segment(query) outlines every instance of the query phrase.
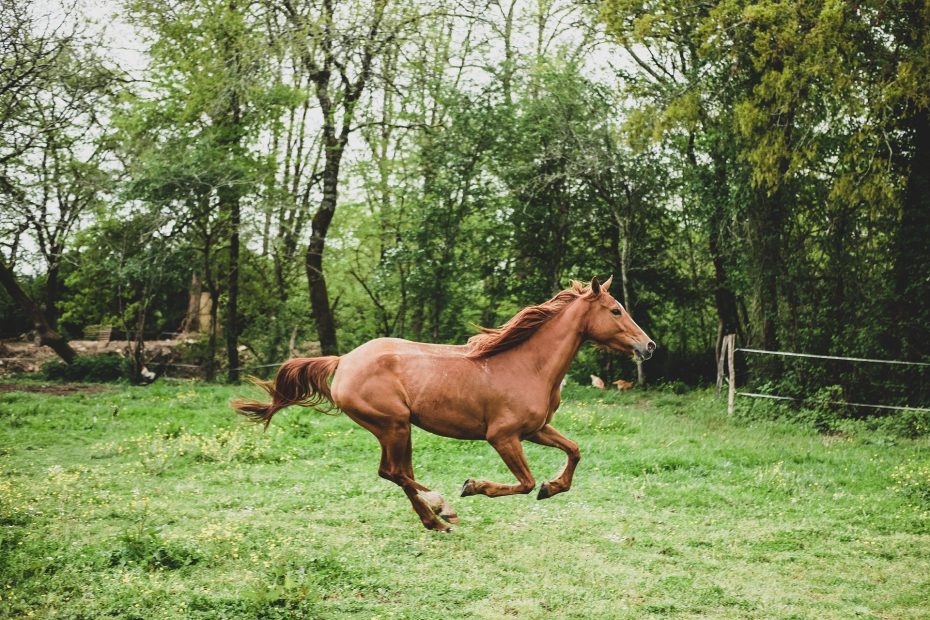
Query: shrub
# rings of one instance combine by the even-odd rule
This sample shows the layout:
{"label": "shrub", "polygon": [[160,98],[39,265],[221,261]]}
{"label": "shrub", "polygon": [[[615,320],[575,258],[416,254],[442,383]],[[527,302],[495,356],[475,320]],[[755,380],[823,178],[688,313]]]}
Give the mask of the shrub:
{"label": "shrub", "polygon": [[917,438],[930,434],[930,412],[923,410],[911,410],[907,410],[896,412],[882,420],[880,427],[888,432],[898,436],[910,438]]}
{"label": "shrub", "polygon": [[101,382],[122,380],[128,377],[129,371],[127,360],[115,353],[109,353],[103,355],[79,356],[70,364],[59,361],[51,361],[43,365],[42,372],[46,378],[52,380]]}

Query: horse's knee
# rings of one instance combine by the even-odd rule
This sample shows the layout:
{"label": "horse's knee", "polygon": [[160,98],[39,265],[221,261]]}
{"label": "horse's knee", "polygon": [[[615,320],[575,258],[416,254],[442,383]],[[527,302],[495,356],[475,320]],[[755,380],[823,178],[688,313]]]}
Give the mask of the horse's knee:
{"label": "horse's knee", "polygon": [[524,494],[528,494],[533,491],[536,485],[535,481],[532,477],[525,481],[520,482],[517,486],[517,493]]}
{"label": "horse's knee", "polygon": [[580,461],[581,457],[581,453],[577,445],[572,445],[566,450],[569,460],[576,464]]}

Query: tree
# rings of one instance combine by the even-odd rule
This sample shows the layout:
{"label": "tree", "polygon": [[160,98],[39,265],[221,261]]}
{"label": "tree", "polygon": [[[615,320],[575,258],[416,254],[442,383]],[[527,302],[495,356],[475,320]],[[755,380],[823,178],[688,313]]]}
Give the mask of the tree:
{"label": "tree", "polygon": [[358,104],[371,82],[375,63],[389,47],[395,44],[403,26],[409,27],[412,20],[402,12],[398,17],[387,12],[389,0],[372,0],[371,4],[360,3],[346,10],[337,11],[332,0],[298,5],[290,0],[281,0],[279,7],[293,27],[294,53],[305,69],[313,87],[321,115],[324,163],[321,175],[322,197],[311,222],[311,234],[304,258],[312,308],[323,355],[338,353],[336,330],[323,264],[327,236],[337,205],[342,160],[352,131]]}
{"label": "tree", "polygon": [[[76,355],[56,329],[60,291],[60,267],[66,245],[81,217],[99,203],[105,183],[102,160],[106,149],[101,108],[117,80],[116,74],[85,48],[86,40],[80,29],[67,21],[56,27],[49,23],[49,17],[38,17],[23,3],[5,1],[0,9],[0,48],[4,51],[0,74],[0,224],[11,235],[7,258],[0,258],[3,285],[35,325],[37,343],[50,346],[69,363]],[[30,235],[46,264],[44,308],[24,292],[13,271],[22,254],[21,236]]]}
{"label": "tree", "polygon": [[[269,45],[255,5],[240,5],[237,1],[201,0],[179,0],[170,4],[167,12],[164,3],[139,0],[131,4],[132,18],[159,35],[152,49],[154,86],[163,96],[158,99],[140,98],[124,123],[138,148],[135,154],[135,196],[159,203],[169,202],[192,219],[202,236],[204,279],[214,300],[213,313],[220,295],[213,263],[219,237],[225,238],[226,262],[224,324],[227,358],[227,381],[239,380],[239,282],[243,200],[249,196],[246,188],[258,189],[266,175],[266,162],[257,149],[260,132],[274,122],[282,106],[292,99],[291,90],[272,79],[273,66],[269,59]],[[211,350],[215,344],[216,331],[211,331]]]}
{"label": "tree", "polygon": [[166,326],[159,321],[173,305],[177,309],[174,316],[183,311],[188,274],[184,267],[190,263],[191,253],[184,245],[179,232],[184,224],[176,222],[171,211],[141,207],[119,213],[119,217],[102,217],[90,228],[80,234],[75,245],[83,258],[79,266],[68,278],[69,285],[81,292],[66,305],[66,312],[74,313],[93,307],[106,320],[119,326],[126,335],[131,380],[134,384],[147,382],[142,373],[146,363],[145,346],[146,332],[160,331]]}

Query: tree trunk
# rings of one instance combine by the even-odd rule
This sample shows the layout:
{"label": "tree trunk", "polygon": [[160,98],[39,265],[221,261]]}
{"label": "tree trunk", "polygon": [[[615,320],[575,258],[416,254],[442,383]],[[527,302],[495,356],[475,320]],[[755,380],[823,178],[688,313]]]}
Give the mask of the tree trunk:
{"label": "tree trunk", "polygon": [[6,266],[5,262],[0,261],[0,282],[10,295],[33,322],[35,330],[35,340],[37,345],[50,346],[65,362],[70,363],[77,357],[77,353],[73,350],[63,337],[51,327],[43,311],[35,302],[22,288],[17,281],[14,273]]}
{"label": "tree trunk", "polygon": [[739,332],[739,322],[736,297],[729,285],[721,242],[722,231],[725,224],[725,212],[723,206],[718,203],[714,207],[709,225],[709,247],[714,269],[714,299],[723,336]]}
{"label": "tree trunk", "polygon": [[[380,0],[373,3],[367,36],[363,38],[361,47],[358,51],[358,73],[354,80],[348,79],[344,65],[336,61],[333,48],[341,49],[342,37],[332,31],[334,21],[334,3],[330,0],[324,0],[322,4],[322,27],[310,48],[301,54],[301,59],[312,81],[323,119],[322,130],[325,162],[322,177],[322,198],[318,209],[313,218],[311,236],[305,256],[305,262],[313,317],[316,322],[322,355],[338,355],[338,350],[334,319],[323,268],[323,256],[327,232],[335,212],[341,159],[352,129],[355,107],[368,84],[375,55],[384,51],[376,46],[380,38],[380,28],[387,2]],[[330,90],[334,66],[340,70],[340,92],[336,104]],[[300,29],[306,31],[307,24],[304,17],[291,13],[290,17]],[[317,43],[323,58],[319,66],[313,56]],[[336,105],[342,108],[341,128],[337,129]],[[340,49],[347,59],[351,53]]]}
{"label": "tree trunk", "polygon": [[[227,282],[227,299],[224,329],[226,333],[227,357],[227,382],[234,383],[239,381],[239,356],[238,347],[239,327],[238,304],[239,282],[240,224],[240,211],[241,189],[237,178],[218,189],[219,208],[221,213],[226,213],[229,236],[229,268]],[[242,107],[240,101],[240,85],[234,84],[231,92],[228,111],[221,119],[228,136],[225,146],[231,159],[241,157],[243,129]],[[230,34],[227,51],[229,55],[227,61],[234,66],[233,76],[237,78],[242,76],[241,57],[241,40]],[[237,0],[229,0],[228,11],[234,15],[240,12]]]}
{"label": "tree trunk", "polygon": [[714,269],[715,303],[723,335],[738,333],[739,329],[739,323],[736,298],[727,281],[727,273],[720,247],[720,233],[718,225],[712,221],[709,239],[709,243]]}
{"label": "tree trunk", "polygon": [[61,295],[60,284],[60,264],[57,259],[50,262],[46,278],[45,293],[45,315],[51,329],[58,329],[58,301]]}
{"label": "tree trunk", "polygon": [[229,383],[239,382],[238,325],[239,262],[240,200],[237,189],[229,189],[230,195],[225,199],[221,197],[221,204],[226,201],[229,214],[230,239],[229,244],[229,267],[225,326],[227,350],[227,379]]}
{"label": "tree trunk", "polygon": [[138,312],[134,326],[132,341],[128,344],[130,368],[130,382],[137,385],[144,383],[143,373],[144,363],[144,351],[145,347],[144,336],[144,330],[146,314],[146,304],[143,303]]}
{"label": "tree trunk", "polygon": [[[501,74],[501,84],[505,103],[510,109],[513,105],[512,88],[515,67],[515,57],[512,38],[514,21],[514,15],[516,4],[516,0],[512,0],[504,16],[505,21],[503,34],[504,56],[504,61]],[[503,14],[503,6],[500,6],[502,12]]]}
{"label": "tree trunk", "polygon": [[[713,163],[712,182],[703,184],[703,193],[713,206],[707,223],[709,248],[714,270],[714,295],[719,323],[719,330],[715,347],[718,360],[722,353],[721,344],[725,336],[739,332],[740,325],[736,297],[729,284],[722,240],[722,236],[727,223],[727,211],[726,204],[729,183],[726,159],[723,153],[724,146],[719,140],[714,143],[711,155]],[[689,161],[696,171],[700,168],[694,151],[694,134],[689,137],[688,147]],[[715,129],[714,133],[719,135],[719,130]],[[705,127],[704,132],[710,131]]]}
{"label": "tree trunk", "polygon": [[[213,240],[212,235],[206,228],[204,232],[203,267],[204,278],[203,283],[206,287],[210,298],[209,317],[206,325],[201,321],[201,330],[206,329],[208,334],[207,349],[204,370],[205,379],[211,382],[215,380],[216,374],[216,348],[218,324],[217,320],[219,301],[219,289],[213,269]],[[201,307],[201,317],[203,311]]]}
{"label": "tree trunk", "polygon": [[[788,182],[789,154],[785,152],[778,157],[776,179],[754,189],[749,211],[749,235],[751,254],[752,275],[755,281],[754,300],[754,330],[757,347],[766,350],[777,350],[779,346],[778,330],[779,308],[779,292],[788,282],[779,287],[779,279],[785,277],[783,253],[783,241],[789,201]],[[780,377],[782,368],[781,358],[774,356],[763,356],[754,365],[760,380],[774,380]],[[791,138],[793,113],[789,112],[785,123],[781,130],[784,135],[784,144],[790,146],[793,142]]]}
{"label": "tree trunk", "polygon": [[312,220],[312,231],[306,254],[306,270],[308,281],[312,314],[317,326],[322,355],[338,355],[338,349],[333,315],[323,268],[323,256],[328,229],[335,213],[338,191],[338,179],[343,147],[339,143],[326,146],[326,161],[323,174],[323,195],[320,206]]}
{"label": "tree trunk", "polygon": [[901,217],[895,241],[894,272],[895,297],[893,305],[901,351],[906,358],[916,360],[927,358],[930,354],[930,282],[927,275],[930,271],[930,179],[930,111],[924,109],[911,121],[914,149],[902,205]]}
{"label": "tree trunk", "polygon": [[[623,299],[623,304],[627,311],[632,314],[632,307],[633,303],[631,291],[631,285],[628,274],[630,248],[629,247],[629,222],[619,214],[619,210],[614,213],[620,238],[619,251],[619,262],[621,281],[621,287]],[[644,385],[646,381],[646,376],[642,361],[636,359],[637,379],[638,385]]]}
{"label": "tree trunk", "polygon": [[205,374],[206,381],[213,382],[216,378],[217,329],[218,330],[217,320],[218,308],[218,289],[214,286],[210,286],[211,301],[210,312],[210,321],[208,337]]}
{"label": "tree trunk", "polygon": [[200,320],[202,309],[201,304],[203,293],[203,286],[201,280],[197,271],[193,271],[189,292],[188,307],[184,318],[179,330],[182,333],[197,333],[201,331],[201,324]]}
{"label": "tree trunk", "polygon": [[758,190],[752,220],[753,257],[755,262],[757,331],[760,347],[769,350],[777,348],[777,333],[775,320],[778,314],[778,278],[781,262],[780,244],[782,223],[781,208],[778,198],[764,195],[764,190]]}

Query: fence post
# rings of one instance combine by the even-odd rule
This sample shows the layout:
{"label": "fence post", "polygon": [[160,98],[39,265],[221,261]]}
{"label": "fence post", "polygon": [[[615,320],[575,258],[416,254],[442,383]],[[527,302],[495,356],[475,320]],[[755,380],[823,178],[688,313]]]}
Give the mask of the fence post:
{"label": "fence post", "polygon": [[724,335],[718,339],[719,341],[719,352],[717,358],[717,372],[716,397],[720,399],[722,389],[724,374],[724,367],[726,356],[728,335]]}
{"label": "fence post", "polygon": [[730,334],[727,336],[728,342],[727,356],[728,354],[729,376],[728,404],[727,408],[728,416],[732,416],[734,411],[736,387],[736,375],[734,359],[735,357],[735,334]]}

